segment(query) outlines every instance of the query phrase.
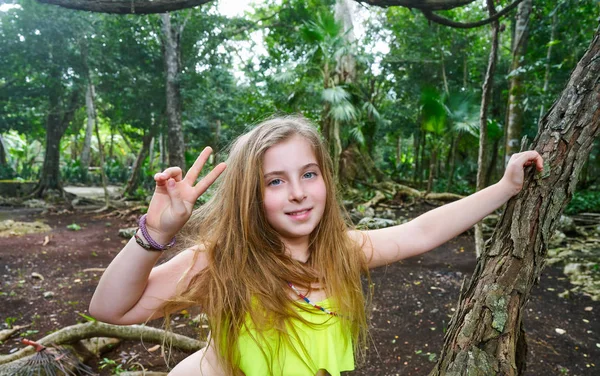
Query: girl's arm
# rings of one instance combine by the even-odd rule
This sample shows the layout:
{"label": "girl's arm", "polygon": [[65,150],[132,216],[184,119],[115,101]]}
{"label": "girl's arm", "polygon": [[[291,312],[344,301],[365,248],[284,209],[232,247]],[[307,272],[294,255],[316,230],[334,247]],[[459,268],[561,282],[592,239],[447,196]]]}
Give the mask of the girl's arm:
{"label": "girl's arm", "polygon": [[[196,262],[192,264],[194,250],[186,250],[163,265],[153,268],[160,256],[160,252],[146,250],[137,244],[132,238],[111,263],[101,278],[90,304],[89,310],[91,315],[102,321],[117,324],[129,324],[143,322],[150,318],[160,317],[163,313],[161,309],[166,300],[174,296],[180,280],[188,269],[191,269],[179,286],[186,288],[191,278],[207,265],[205,253],[200,251]],[[212,150],[206,147],[184,178],[179,167],[171,167],[155,175],[156,188],[148,209],[146,225],[151,238],[160,244],[167,244],[189,219],[196,201],[225,169],[225,164],[220,164],[196,184],[197,179]]]}
{"label": "girl's arm", "polygon": [[524,176],[523,167],[534,164],[539,171],[543,171],[543,161],[540,155],[535,150],[512,155],[501,181],[458,201],[440,207],[423,214],[415,219],[404,224],[383,229],[368,231],[350,231],[350,236],[361,244],[371,268],[387,264],[426,252],[444,243],[470,228],[489,214],[501,206],[522,189]]}
{"label": "girl's arm", "polygon": [[[143,248],[132,238],[115,258],[104,273],[91,300],[89,310],[90,314],[100,321],[120,325],[127,325],[140,323],[163,316],[162,308],[166,300],[174,296],[178,292],[177,288],[187,288],[191,278],[207,266],[207,260],[204,252],[199,252],[196,262],[192,264],[194,253],[194,249],[187,249],[163,264],[153,267],[160,256],[160,252],[152,252]],[[177,309],[187,308],[182,306]]]}

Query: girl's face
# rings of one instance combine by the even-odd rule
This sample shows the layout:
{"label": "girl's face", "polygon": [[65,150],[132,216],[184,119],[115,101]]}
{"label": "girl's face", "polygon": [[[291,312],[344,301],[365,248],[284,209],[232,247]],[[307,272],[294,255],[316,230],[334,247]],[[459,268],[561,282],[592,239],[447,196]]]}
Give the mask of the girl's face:
{"label": "girl's face", "polygon": [[324,211],[326,200],[326,187],[316,158],[311,145],[304,137],[297,135],[271,147],[265,152],[263,161],[265,186],[264,195],[264,207],[267,221],[279,234],[283,242],[287,244],[308,241],[309,236],[321,220]]}

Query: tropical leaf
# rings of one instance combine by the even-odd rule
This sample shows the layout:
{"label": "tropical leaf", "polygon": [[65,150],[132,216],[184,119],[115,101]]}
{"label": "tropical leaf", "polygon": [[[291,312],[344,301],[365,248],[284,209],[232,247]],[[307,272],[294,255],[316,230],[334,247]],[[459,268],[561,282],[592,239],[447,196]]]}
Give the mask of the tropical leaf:
{"label": "tropical leaf", "polygon": [[438,91],[432,88],[423,88],[420,101],[421,107],[422,129],[427,132],[439,135],[443,135],[445,131],[447,112],[446,108],[442,102],[442,99]]}
{"label": "tropical leaf", "polygon": [[369,116],[377,120],[379,120],[382,118],[381,117],[378,111],[375,107],[371,102],[365,102],[363,105],[363,110],[365,110]]}
{"label": "tropical leaf", "polygon": [[362,146],[366,145],[365,144],[365,137],[360,126],[350,128],[349,132],[351,136],[356,142]]}
{"label": "tropical leaf", "polygon": [[288,83],[293,81],[296,77],[296,73],[292,70],[287,70],[285,71],[276,73],[271,76],[271,79],[276,82],[281,83]]}
{"label": "tropical leaf", "polygon": [[335,105],[348,100],[350,97],[350,93],[345,90],[342,86],[338,86],[322,90],[322,99],[325,101]]}
{"label": "tropical leaf", "polygon": [[356,119],[356,109],[350,102],[344,101],[336,105],[331,108],[330,115],[336,120],[344,122]]}

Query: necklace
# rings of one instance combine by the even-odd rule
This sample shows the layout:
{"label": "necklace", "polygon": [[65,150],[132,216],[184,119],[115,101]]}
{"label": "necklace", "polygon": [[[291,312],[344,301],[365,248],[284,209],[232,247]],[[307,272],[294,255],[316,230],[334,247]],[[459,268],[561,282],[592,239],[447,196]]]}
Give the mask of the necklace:
{"label": "necklace", "polygon": [[287,282],[290,287],[295,293],[307,303],[313,306],[313,307],[326,313],[333,316],[338,316],[338,314],[316,304],[312,302],[295,287],[292,283],[288,282]]}

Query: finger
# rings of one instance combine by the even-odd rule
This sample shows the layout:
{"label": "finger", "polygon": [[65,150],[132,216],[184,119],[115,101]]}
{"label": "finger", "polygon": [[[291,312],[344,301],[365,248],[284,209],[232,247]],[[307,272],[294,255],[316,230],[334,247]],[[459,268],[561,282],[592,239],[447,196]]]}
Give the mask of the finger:
{"label": "finger", "polygon": [[162,174],[165,175],[165,179],[167,180],[171,178],[172,178],[177,182],[181,181],[183,177],[182,174],[182,169],[179,167],[174,166],[176,167],[170,167],[163,171]]}
{"label": "finger", "polygon": [[196,184],[194,188],[198,197],[204,193],[208,188],[209,186],[213,184],[216,179],[221,175],[226,168],[226,163],[221,163],[218,165],[197,184]]}
{"label": "finger", "polygon": [[169,196],[171,203],[172,208],[174,213],[181,214],[186,212],[185,206],[181,198],[181,189],[176,188],[176,182],[174,178],[169,178],[166,185]]}
{"label": "finger", "polygon": [[184,179],[188,184],[192,185],[195,183],[204,165],[212,152],[212,147],[205,147],[192,166],[188,171]]}
{"label": "finger", "polygon": [[166,185],[168,178],[164,173],[160,172],[154,175],[154,179],[156,183],[157,186],[162,186],[162,187],[166,186]]}
{"label": "finger", "polygon": [[537,151],[533,150],[518,154],[514,162],[520,163],[524,166],[528,166],[534,163],[538,171],[543,171],[543,159]]}

